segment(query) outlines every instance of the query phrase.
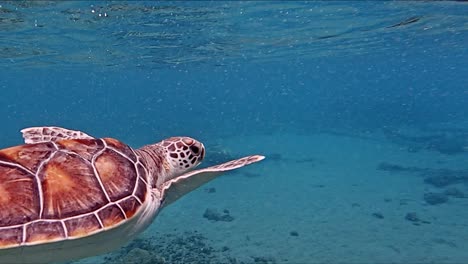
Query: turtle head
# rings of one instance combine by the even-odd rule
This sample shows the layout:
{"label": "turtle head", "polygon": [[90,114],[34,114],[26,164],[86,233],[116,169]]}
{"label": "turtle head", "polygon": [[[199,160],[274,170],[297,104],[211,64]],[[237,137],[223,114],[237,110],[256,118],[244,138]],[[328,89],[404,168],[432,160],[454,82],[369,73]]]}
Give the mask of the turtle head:
{"label": "turtle head", "polygon": [[173,137],[166,139],[161,142],[166,154],[166,159],[170,164],[172,168],[169,177],[166,177],[166,180],[173,178],[182,174],[189,170],[193,169],[200,164],[203,159],[205,155],[205,150],[204,145],[200,142],[192,138],[188,137]]}

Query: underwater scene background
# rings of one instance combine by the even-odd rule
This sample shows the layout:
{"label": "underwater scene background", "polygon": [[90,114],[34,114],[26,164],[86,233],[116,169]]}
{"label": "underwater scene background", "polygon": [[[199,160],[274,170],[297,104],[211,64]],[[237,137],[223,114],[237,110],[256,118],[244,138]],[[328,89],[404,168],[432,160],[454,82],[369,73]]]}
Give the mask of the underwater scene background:
{"label": "underwater scene background", "polygon": [[253,153],[264,154],[267,158],[262,163],[216,179],[166,208],[140,237],[116,252],[81,260],[76,263],[462,263],[468,261],[468,100],[468,3],[460,1],[359,1],[275,2],[201,1],[186,2],[122,1],[1,1],[0,6],[0,94],[1,148],[22,144],[20,129],[33,126],[59,126],[83,131],[89,135],[116,138],[136,148],[171,136],[186,135],[199,139],[208,148],[204,167]]}

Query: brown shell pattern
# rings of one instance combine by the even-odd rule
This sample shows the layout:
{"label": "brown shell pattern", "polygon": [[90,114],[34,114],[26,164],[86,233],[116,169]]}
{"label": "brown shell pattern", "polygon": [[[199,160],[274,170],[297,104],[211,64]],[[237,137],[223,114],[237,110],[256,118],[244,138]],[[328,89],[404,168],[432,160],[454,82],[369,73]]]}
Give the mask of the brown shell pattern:
{"label": "brown shell pattern", "polygon": [[131,148],[117,140],[109,138],[102,139],[77,139],[22,145],[0,150],[0,248],[13,247],[28,244],[36,244],[86,236],[113,227],[134,215],[145,201],[147,192],[147,174]]}

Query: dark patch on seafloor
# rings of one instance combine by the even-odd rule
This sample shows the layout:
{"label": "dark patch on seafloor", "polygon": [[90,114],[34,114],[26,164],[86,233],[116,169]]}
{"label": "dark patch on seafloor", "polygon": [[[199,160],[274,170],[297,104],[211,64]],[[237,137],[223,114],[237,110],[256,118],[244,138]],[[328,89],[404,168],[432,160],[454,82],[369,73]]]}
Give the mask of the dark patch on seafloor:
{"label": "dark patch on seafloor", "polygon": [[206,191],[204,192],[211,193],[216,193],[216,188],[212,187],[207,188],[203,189]]}
{"label": "dark patch on seafloor", "polygon": [[467,195],[455,185],[468,186],[468,170],[435,169],[431,168],[422,168],[411,166],[408,167],[390,163],[382,162],[377,167],[378,170],[386,171],[392,173],[412,173],[424,178],[424,183],[428,184],[434,187],[442,190],[439,192],[428,192],[423,195],[423,200],[430,205],[436,205],[448,202],[450,197],[457,198],[467,198]]}
{"label": "dark patch on seafloor", "polygon": [[437,151],[437,152],[448,155],[454,155],[468,152],[468,131],[464,130],[444,129],[425,131],[424,135],[417,134],[408,132],[404,133],[398,130],[384,129],[383,132],[387,139],[398,145],[406,147],[409,152],[417,152],[423,150]]}
{"label": "dark patch on seafloor", "polygon": [[422,17],[417,16],[413,16],[406,19],[397,23],[387,27],[385,28],[395,28],[405,26],[418,22]]}
{"label": "dark patch on seafloor", "polygon": [[418,226],[422,224],[430,224],[430,222],[425,220],[420,219],[420,217],[414,212],[410,212],[405,215],[405,220],[406,220],[413,223],[411,224]]}
{"label": "dark patch on seafloor", "polygon": [[431,168],[421,168],[412,166],[408,166],[410,167],[390,163],[382,162],[377,167],[378,170],[386,171],[392,173],[402,173],[400,172],[414,173],[420,176],[424,177],[424,182],[438,188],[446,187],[451,185],[465,183],[463,184],[468,184],[468,170],[437,169]]}
{"label": "dark patch on seafloor", "polygon": [[264,256],[250,256],[251,261],[241,261],[229,254],[230,249],[226,246],[218,248],[212,244],[215,244],[198,232],[187,232],[183,233],[160,234],[144,239],[138,238],[117,252],[109,254],[105,256],[105,264],[198,264],[202,263],[211,264],[254,264],[258,263],[273,264],[277,263],[273,258]]}
{"label": "dark patch on seafloor", "polygon": [[230,215],[230,214],[229,210],[225,209],[222,212],[222,213],[217,210],[218,209],[211,208],[207,208],[204,213],[203,216],[203,218],[205,218],[213,222],[223,221],[224,222],[230,222],[234,220],[234,217]]}
{"label": "dark patch on seafloor", "polygon": [[380,219],[384,219],[384,215],[382,213],[378,212],[375,212],[371,214],[374,218]]}
{"label": "dark patch on seafloor", "polygon": [[448,197],[446,194],[442,193],[428,192],[430,193],[425,193],[423,197],[425,202],[431,205],[435,205],[445,203],[448,201]]}
{"label": "dark patch on seafloor", "polygon": [[295,237],[299,236],[299,233],[296,231],[291,231],[290,234],[290,236],[294,236]]}

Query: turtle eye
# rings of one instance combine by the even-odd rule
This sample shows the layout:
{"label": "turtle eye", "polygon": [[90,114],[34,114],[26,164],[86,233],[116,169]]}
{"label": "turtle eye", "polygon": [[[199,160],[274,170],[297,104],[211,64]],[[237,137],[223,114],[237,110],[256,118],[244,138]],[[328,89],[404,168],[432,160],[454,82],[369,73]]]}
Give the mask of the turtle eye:
{"label": "turtle eye", "polygon": [[192,145],[191,147],[190,145],[190,149],[194,154],[198,154],[200,150],[199,147],[195,146],[196,145]]}

